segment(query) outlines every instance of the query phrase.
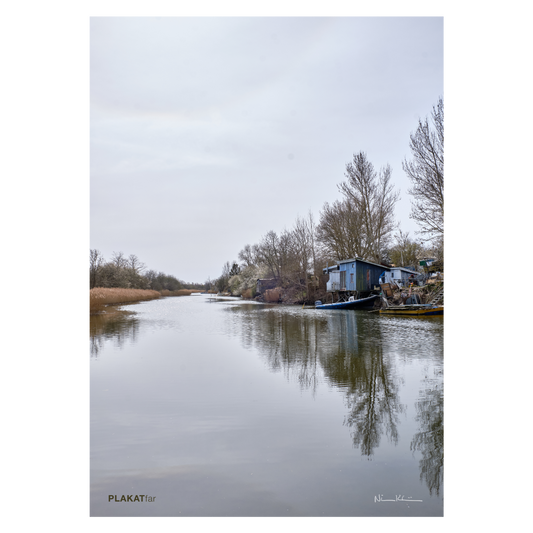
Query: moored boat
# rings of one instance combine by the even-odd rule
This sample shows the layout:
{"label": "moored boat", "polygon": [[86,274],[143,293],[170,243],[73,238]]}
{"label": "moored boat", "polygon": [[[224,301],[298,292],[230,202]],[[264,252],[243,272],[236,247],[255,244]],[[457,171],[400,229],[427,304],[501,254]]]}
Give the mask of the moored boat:
{"label": "moored boat", "polygon": [[425,316],[443,315],[443,306],[434,305],[430,304],[414,304],[412,305],[391,306],[384,308],[380,309],[380,314],[393,315]]}
{"label": "moored boat", "polygon": [[373,308],[376,299],[380,297],[377,295],[373,295],[366,298],[362,298],[356,300],[352,298],[346,301],[337,302],[333,303],[322,303],[319,299],[315,303],[315,308],[318,309],[369,309]]}

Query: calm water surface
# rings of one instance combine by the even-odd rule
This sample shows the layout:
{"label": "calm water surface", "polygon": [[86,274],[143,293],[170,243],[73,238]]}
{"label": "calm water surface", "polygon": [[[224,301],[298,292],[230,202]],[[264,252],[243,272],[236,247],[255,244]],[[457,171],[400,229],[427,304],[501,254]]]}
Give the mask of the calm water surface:
{"label": "calm water surface", "polygon": [[[249,303],[238,300],[213,301],[202,295],[161,299],[126,307],[136,313],[112,318],[92,317],[91,321],[91,516],[443,516],[443,317],[385,317],[363,311],[319,310]],[[120,502],[121,496],[143,496],[143,502]]]}

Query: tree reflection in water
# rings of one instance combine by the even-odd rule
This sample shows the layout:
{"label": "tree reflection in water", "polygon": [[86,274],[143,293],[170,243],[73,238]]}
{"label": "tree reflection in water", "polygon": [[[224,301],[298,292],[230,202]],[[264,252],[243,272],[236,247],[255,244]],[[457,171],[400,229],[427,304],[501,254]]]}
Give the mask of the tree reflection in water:
{"label": "tree reflection in water", "polygon": [[349,411],[343,423],[352,429],[353,446],[360,448],[363,455],[371,456],[378,445],[384,432],[395,445],[398,441],[398,416],[404,408],[399,402],[398,391],[399,378],[394,378],[391,359],[384,355],[381,341],[379,323],[365,312],[300,312],[295,310],[246,305],[246,312],[242,312],[242,306],[228,307],[233,319],[237,316],[243,321],[239,325],[232,319],[232,326],[236,334],[241,336],[244,346],[258,350],[266,359],[271,370],[284,372],[289,380],[296,378],[302,388],[315,392],[321,378],[344,392]]}
{"label": "tree reflection in water", "polygon": [[398,442],[398,431],[399,415],[403,410],[404,406],[399,402],[397,381],[393,380],[390,363],[384,359],[382,348],[378,346],[369,348],[364,354],[342,353],[338,354],[334,360],[338,360],[336,379],[340,378],[344,384],[346,402],[349,412],[345,418],[344,424],[352,429],[351,433],[354,446],[360,448],[363,455],[371,457],[379,445],[381,436],[383,432],[395,446]]}
{"label": "tree reflection in water", "polygon": [[444,448],[443,427],[443,392],[442,369],[435,371],[436,378],[425,380],[425,390],[421,390],[419,399],[416,403],[417,414],[416,419],[419,424],[419,430],[414,436],[411,443],[411,450],[422,452],[420,463],[420,480],[425,481],[431,495],[434,492],[439,495],[443,479]]}
{"label": "tree reflection in water", "polygon": [[91,357],[97,357],[105,342],[112,341],[121,349],[127,340],[136,341],[139,333],[139,321],[133,312],[116,310],[109,313],[90,316],[90,351]]}

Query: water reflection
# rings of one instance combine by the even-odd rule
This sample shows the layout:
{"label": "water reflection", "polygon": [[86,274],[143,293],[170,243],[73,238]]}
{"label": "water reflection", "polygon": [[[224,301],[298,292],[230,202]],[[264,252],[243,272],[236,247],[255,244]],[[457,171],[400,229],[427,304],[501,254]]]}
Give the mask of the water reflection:
{"label": "water reflection", "polygon": [[416,419],[419,425],[419,430],[414,436],[411,443],[411,451],[421,451],[422,457],[420,464],[420,479],[425,482],[431,494],[439,495],[443,477],[444,450],[443,409],[443,392],[442,369],[435,369],[433,379],[426,378],[424,382],[425,386],[420,392],[419,398],[415,405],[417,413]]}
{"label": "water reflection", "polygon": [[352,429],[351,434],[354,446],[360,448],[363,455],[370,457],[379,445],[382,433],[385,433],[391,442],[396,445],[398,441],[398,433],[399,415],[405,408],[399,401],[398,388],[399,379],[395,378],[390,359],[385,358],[381,346],[371,347],[363,354],[340,353],[327,361],[327,374],[334,381],[344,384],[346,405],[349,411],[345,419],[344,424]]}
{"label": "water reflection", "polygon": [[136,342],[139,332],[140,324],[139,320],[134,313],[126,311],[117,310],[104,314],[90,316],[90,351],[91,357],[97,357],[106,342],[113,342],[115,346],[122,348],[126,341]]}
{"label": "water reflection", "polygon": [[321,380],[343,391],[348,412],[343,423],[350,428],[354,446],[361,449],[362,454],[370,457],[379,445],[383,432],[394,445],[398,442],[399,415],[405,408],[400,402],[398,391],[401,380],[397,375],[393,360],[383,350],[379,320],[363,312],[348,312],[325,313],[273,307],[254,307],[243,312],[243,307],[235,306],[228,309],[232,316],[232,326],[236,334],[240,335],[244,346],[255,349],[263,355],[272,371],[283,371],[289,380],[296,379],[301,387],[315,392]]}
{"label": "water reflection", "polygon": [[[108,506],[106,494],[129,487],[130,469],[140,468],[135,485],[170,499],[151,511],[156,516],[174,516],[177,500],[190,515],[229,514],[310,514],[323,503],[331,515],[394,512],[361,503],[378,491],[403,490],[417,498],[418,487],[438,497],[443,491],[443,439],[442,320],[399,319],[358,311],[333,312],[235,302],[221,302],[207,306],[201,301],[170,300],[147,304],[135,314],[125,312],[91,317],[91,357],[102,358],[92,369],[93,469],[102,471],[93,479],[94,499],[102,507],[91,511],[99,515],[119,512]],[[106,349],[140,341],[141,346],[128,357],[115,358],[112,365],[104,365]],[[320,491],[326,485],[353,499],[339,504],[339,497],[324,498]],[[294,493],[313,503],[304,509],[293,503]],[[280,396],[273,399],[272,385],[282,383]],[[207,501],[192,496],[194,482]],[[437,497],[435,511],[425,507],[419,512],[442,513]],[[150,484],[154,468],[166,473]],[[148,335],[160,329],[164,323],[165,335]],[[136,393],[142,389],[144,398],[136,404]],[[141,357],[153,347],[154,358]],[[294,481],[294,491],[282,488]],[[401,486],[393,485],[391,479],[402,480]],[[203,335],[208,322],[210,335]],[[129,378],[123,379],[126,364]],[[244,494],[250,497],[243,508]],[[307,394],[294,394],[294,388]],[[252,471],[255,489],[250,483]]]}
{"label": "water reflection", "polygon": [[266,360],[271,371],[277,372],[282,371],[290,381],[296,380],[302,389],[309,389],[314,392],[318,384],[318,362],[319,348],[322,339],[328,335],[326,320],[310,320],[288,309],[284,312],[279,312],[279,309],[266,306],[233,306],[226,309],[231,313],[231,320],[228,326],[234,335],[239,336],[244,348],[256,350]]}

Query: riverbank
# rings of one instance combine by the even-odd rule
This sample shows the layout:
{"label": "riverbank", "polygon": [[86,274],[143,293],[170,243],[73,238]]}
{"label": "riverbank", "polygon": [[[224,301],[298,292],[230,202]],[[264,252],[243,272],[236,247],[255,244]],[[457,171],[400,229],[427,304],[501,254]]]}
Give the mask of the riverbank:
{"label": "riverbank", "polygon": [[112,288],[97,288],[90,289],[90,314],[97,314],[102,312],[107,305],[120,305],[136,303],[142,301],[147,301],[169,296],[188,296],[194,293],[203,292],[199,290],[181,289],[173,291],[165,290],[161,291],[138,289]]}
{"label": "riverbank", "polygon": [[[400,287],[395,284],[384,284],[379,287],[374,287],[374,291],[369,291],[361,297],[373,294],[379,294],[383,297],[375,302],[375,308],[381,308],[385,299],[389,305],[394,306],[409,304],[423,304],[430,303],[438,305],[444,305],[444,280],[439,280],[430,280],[428,284],[422,286]],[[255,296],[250,289],[240,295],[243,300],[251,300],[263,303],[305,306],[312,309],[316,300],[320,300],[325,303],[331,303],[343,298],[348,298],[349,294],[327,292],[323,289],[316,289],[310,297],[303,293],[300,287],[279,287],[268,289]],[[224,296],[240,296],[230,293],[218,293]]]}
{"label": "riverbank", "polygon": [[252,300],[264,303],[281,303],[289,305],[313,305],[316,300],[325,299],[327,292],[324,290],[318,289],[312,290],[311,294],[307,294],[300,286],[293,287],[290,286],[286,287],[277,287],[272,289],[268,289],[257,295],[250,289],[242,293],[242,298],[246,300]]}

